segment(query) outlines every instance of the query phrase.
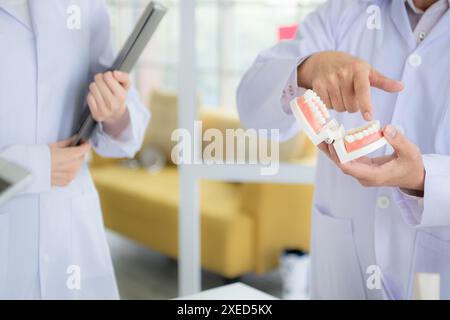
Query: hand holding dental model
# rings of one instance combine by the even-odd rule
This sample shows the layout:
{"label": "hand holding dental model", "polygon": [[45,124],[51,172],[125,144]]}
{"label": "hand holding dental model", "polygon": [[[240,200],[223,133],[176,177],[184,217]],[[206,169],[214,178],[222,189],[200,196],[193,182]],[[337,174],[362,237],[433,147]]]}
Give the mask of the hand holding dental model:
{"label": "hand holding dental model", "polygon": [[400,132],[394,126],[388,125],[383,129],[383,135],[387,142],[392,146],[395,151],[393,154],[375,158],[369,158],[364,156],[353,161],[343,164],[339,162],[333,145],[322,145],[321,150],[328,148],[328,155],[344,173],[357,179],[364,187],[396,187],[402,189],[403,192],[414,196],[423,197],[425,176],[425,170],[421,152],[417,146],[411,142]]}
{"label": "hand holding dental model", "polygon": [[[410,142],[392,126],[388,126],[382,131],[379,121],[374,121],[362,127],[345,132],[344,126],[338,124],[336,120],[331,118],[326,106],[319,96],[313,90],[307,90],[304,96],[294,99],[291,103],[291,108],[301,128],[312,141],[316,145],[332,159],[344,173],[355,177],[364,186],[388,186],[404,188],[409,194],[420,195],[416,192],[424,191],[425,171],[420,150],[417,146]],[[371,159],[365,156],[386,145],[386,143],[390,143],[395,151],[392,155]]]}
{"label": "hand holding dental model", "polygon": [[[291,103],[291,107],[301,126],[314,143],[332,159],[341,169],[344,173],[352,176],[365,186],[387,186],[403,188],[405,192],[419,196],[424,189],[425,171],[421,153],[418,147],[411,142],[394,128],[389,126],[382,130],[378,121],[372,122],[365,126],[345,132],[344,128],[337,123],[335,119],[331,119],[326,106],[339,112],[360,112],[365,120],[372,121],[373,115],[370,88],[374,87],[391,93],[400,92],[404,87],[401,82],[388,78],[376,70],[367,62],[344,52],[330,51],[315,53],[298,66],[298,83],[300,87],[314,89],[301,98],[297,99]],[[383,146],[387,143],[391,144],[395,151],[393,155],[372,159],[365,156]],[[311,99],[318,108],[310,108]],[[317,99],[319,95],[323,99]]]}

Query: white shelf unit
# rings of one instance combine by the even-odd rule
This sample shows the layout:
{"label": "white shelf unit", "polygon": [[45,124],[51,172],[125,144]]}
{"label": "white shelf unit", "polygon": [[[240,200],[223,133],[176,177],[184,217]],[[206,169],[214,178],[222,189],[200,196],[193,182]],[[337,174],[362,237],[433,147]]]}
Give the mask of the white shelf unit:
{"label": "white shelf unit", "polygon": [[[179,165],[180,179],[179,237],[179,296],[185,296],[195,294],[201,291],[200,222],[199,187],[199,180],[215,180],[235,182],[247,182],[264,183],[268,182],[285,184],[308,184],[314,182],[315,166],[305,166],[293,164],[280,164],[279,173],[273,176],[265,176],[260,174],[261,165],[207,165],[201,164],[199,165]],[[196,0],[181,0],[180,5],[180,46],[182,49],[180,54],[179,95],[179,108],[178,115],[180,128],[188,129],[194,138],[194,123],[197,117],[196,52],[196,27],[195,10]],[[198,160],[201,150],[193,150]]]}

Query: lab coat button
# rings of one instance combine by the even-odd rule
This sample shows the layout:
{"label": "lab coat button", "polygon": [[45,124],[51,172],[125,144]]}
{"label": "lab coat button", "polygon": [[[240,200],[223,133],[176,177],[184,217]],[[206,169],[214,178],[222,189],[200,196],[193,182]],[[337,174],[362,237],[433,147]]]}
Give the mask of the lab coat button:
{"label": "lab coat button", "polygon": [[423,31],[424,32],[420,32],[419,35],[419,41],[423,41],[425,38],[427,34],[427,33]]}
{"label": "lab coat button", "polygon": [[416,54],[411,54],[409,57],[409,64],[414,67],[416,68],[420,66],[422,63],[422,57],[420,55]]}
{"label": "lab coat button", "polygon": [[48,254],[44,254],[43,257],[43,261],[46,263],[48,263],[50,259]]}
{"label": "lab coat button", "polygon": [[377,201],[378,208],[385,209],[389,208],[390,204],[390,199],[386,196],[380,196]]}

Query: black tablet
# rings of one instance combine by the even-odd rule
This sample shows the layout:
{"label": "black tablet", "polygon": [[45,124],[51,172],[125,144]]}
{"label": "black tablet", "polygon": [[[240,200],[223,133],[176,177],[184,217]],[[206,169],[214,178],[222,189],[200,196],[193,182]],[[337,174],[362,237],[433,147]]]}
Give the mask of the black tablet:
{"label": "black tablet", "polygon": [[[113,65],[103,72],[109,71],[120,71],[128,73],[132,71],[138,60],[167,11],[165,7],[155,2],[150,2],[143,13],[134,29],[116,58]],[[83,141],[87,141],[90,137],[97,124],[95,120],[92,117],[86,102],[85,103],[80,123],[76,131],[72,146],[79,145]]]}

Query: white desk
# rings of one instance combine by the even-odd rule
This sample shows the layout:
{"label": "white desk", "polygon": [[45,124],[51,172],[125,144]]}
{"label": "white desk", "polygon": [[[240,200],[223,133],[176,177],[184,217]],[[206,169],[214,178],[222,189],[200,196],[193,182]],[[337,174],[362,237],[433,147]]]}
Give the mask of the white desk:
{"label": "white desk", "polygon": [[277,298],[255,289],[242,283],[237,283],[228,285],[221,287],[204,291],[200,293],[183,297],[177,298],[180,300],[277,300]]}

